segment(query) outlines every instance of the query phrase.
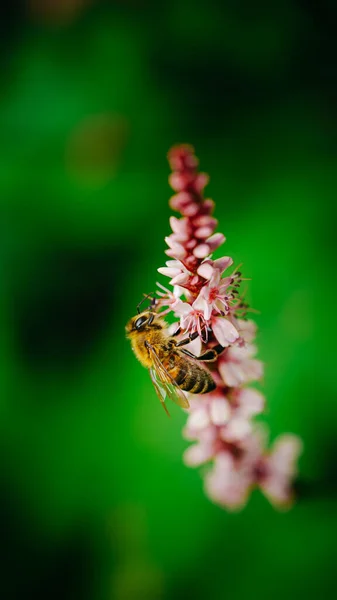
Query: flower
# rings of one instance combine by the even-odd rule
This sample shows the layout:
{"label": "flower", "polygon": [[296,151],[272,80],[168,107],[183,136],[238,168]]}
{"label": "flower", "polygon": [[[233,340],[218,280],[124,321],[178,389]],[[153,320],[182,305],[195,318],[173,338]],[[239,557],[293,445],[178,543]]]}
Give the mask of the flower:
{"label": "flower", "polygon": [[221,278],[221,272],[217,269],[213,269],[213,274],[207,285],[203,286],[198,297],[199,304],[203,307],[205,318],[209,319],[213,311],[220,314],[228,315],[230,311],[230,301],[234,297],[228,290],[233,283],[234,278],[232,277]]}
{"label": "flower", "polygon": [[229,390],[226,397],[221,388],[201,397],[199,396],[194,399],[190,398],[191,411],[188,417],[186,425],[183,433],[184,437],[190,440],[200,440],[204,435],[205,429],[219,427],[216,432],[218,441],[231,442],[242,441],[251,431],[252,427],[251,418],[263,412],[265,404],[264,396],[257,390],[248,388]]}
{"label": "flower", "polygon": [[233,346],[228,349],[228,351],[219,357],[218,369],[224,382],[227,386],[234,387],[240,386],[240,385],[261,379],[263,372],[263,366],[262,362],[254,358],[257,351],[256,345],[250,344],[245,344],[245,346]]}
{"label": "flower", "polygon": [[249,306],[240,297],[239,289],[242,278],[238,268],[228,273],[234,262],[229,255],[214,259],[212,253],[226,241],[225,236],[216,230],[218,224],[213,215],[214,201],[204,197],[204,189],[208,182],[208,175],[198,172],[198,160],[191,145],[178,145],[169,150],[168,158],[172,171],[168,181],[175,192],[170,201],[170,206],[182,216],[170,218],[171,233],[165,239],[168,248],[166,265],[157,270],[170,279],[171,291],[159,284],[157,307],[166,309],[160,314],[171,313],[177,321],[170,326],[170,333],[181,331],[176,339],[184,339],[188,334],[194,339],[183,347],[197,356],[214,348],[214,362],[207,363],[217,388],[210,393],[201,395],[188,394],[190,407],[183,435],[191,443],[184,453],[184,462],[189,467],[205,467],[204,486],[205,494],[216,504],[229,510],[240,510],[247,502],[252,488],[259,488],[276,508],[288,507],[293,499],[292,482],[297,473],[296,462],[301,450],[301,442],[297,436],[288,433],[278,437],[271,450],[267,449],[267,430],[256,424],[255,418],[265,410],[265,399],[261,392],[249,385],[260,380],[263,374],[263,363],[256,358],[257,348],[254,342],[257,330],[255,322],[245,317]]}
{"label": "flower", "polygon": [[244,507],[247,501],[252,484],[252,480],[249,472],[242,469],[238,469],[235,464],[235,458],[228,452],[220,452],[217,456],[212,467],[206,475],[204,485],[206,495],[215,503],[230,510],[238,510]]}
{"label": "flower", "polygon": [[291,486],[292,479],[297,475],[297,469],[296,462],[302,451],[302,444],[300,440],[297,436],[290,434],[283,434],[277,438],[270,453],[262,457],[256,468],[256,474],[260,488],[266,496],[276,507],[287,508],[293,502],[293,492]]}

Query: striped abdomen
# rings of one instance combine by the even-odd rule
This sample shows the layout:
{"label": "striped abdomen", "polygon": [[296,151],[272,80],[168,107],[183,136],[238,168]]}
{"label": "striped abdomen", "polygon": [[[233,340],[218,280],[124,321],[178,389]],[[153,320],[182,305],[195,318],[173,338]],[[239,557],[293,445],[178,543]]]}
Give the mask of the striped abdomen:
{"label": "striped abdomen", "polygon": [[178,387],[185,391],[196,394],[201,394],[210,392],[214,390],[216,386],[210,373],[193,361],[186,359],[178,353],[170,356],[169,364],[165,364],[166,369],[173,379]]}

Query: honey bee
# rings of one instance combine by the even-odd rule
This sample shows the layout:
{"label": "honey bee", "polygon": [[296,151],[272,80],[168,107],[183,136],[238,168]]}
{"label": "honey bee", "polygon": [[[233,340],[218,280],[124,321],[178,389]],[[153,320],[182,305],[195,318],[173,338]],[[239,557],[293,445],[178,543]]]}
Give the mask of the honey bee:
{"label": "honey bee", "polygon": [[202,394],[210,392],[215,389],[216,385],[210,373],[204,366],[200,365],[197,361],[214,361],[222,347],[212,349],[197,357],[183,347],[198,336],[197,332],[177,342],[175,338],[181,331],[179,327],[174,335],[170,335],[167,322],[157,313],[152,310],[147,310],[139,313],[126,324],[126,333],[131,342],[132,348],[136,356],[143,366],[148,369],[156,392],[165,411],[169,415],[165,402],[167,397],[183,408],[189,408],[189,403],[183,391],[195,394]]}

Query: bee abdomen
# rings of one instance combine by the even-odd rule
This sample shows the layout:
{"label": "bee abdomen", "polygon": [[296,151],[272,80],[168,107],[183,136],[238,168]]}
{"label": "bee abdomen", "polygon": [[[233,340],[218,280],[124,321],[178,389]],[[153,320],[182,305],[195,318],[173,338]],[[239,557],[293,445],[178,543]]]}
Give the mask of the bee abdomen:
{"label": "bee abdomen", "polygon": [[172,362],[171,365],[167,365],[167,369],[169,373],[174,380],[176,385],[181,389],[188,392],[196,394],[202,394],[210,392],[215,389],[216,386],[210,373],[205,369],[200,368],[199,365],[191,364],[187,361],[181,359],[178,361]]}
{"label": "bee abdomen", "polygon": [[181,388],[191,393],[196,394],[202,394],[210,392],[215,389],[216,386],[211,376],[208,372],[204,371],[198,371],[192,375],[189,381],[184,382]]}
{"label": "bee abdomen", "polygon": [[197,368],[189,368],[187,369],[181,368],[173,375],[172,375],[176,383],[182,390],[197,394],[201,394],[209,392],[215,389],[216,386],[210,374],[205,370]]}

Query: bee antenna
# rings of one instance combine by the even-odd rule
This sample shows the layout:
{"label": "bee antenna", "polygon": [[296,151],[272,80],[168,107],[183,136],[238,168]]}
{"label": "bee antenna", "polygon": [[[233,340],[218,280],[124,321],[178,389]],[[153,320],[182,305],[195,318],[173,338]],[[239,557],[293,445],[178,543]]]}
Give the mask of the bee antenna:
{"label": "bee antenna", "polygon": [[152,296],[153,292],[150,293],[146,295],[144,295],[144,298],[138,303],[137,308],[137,313],[140,314],[140,307],[144,301]]}

